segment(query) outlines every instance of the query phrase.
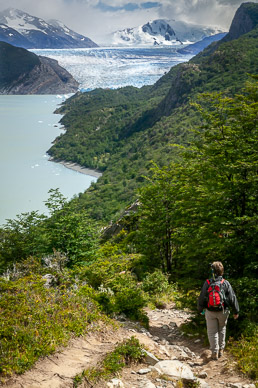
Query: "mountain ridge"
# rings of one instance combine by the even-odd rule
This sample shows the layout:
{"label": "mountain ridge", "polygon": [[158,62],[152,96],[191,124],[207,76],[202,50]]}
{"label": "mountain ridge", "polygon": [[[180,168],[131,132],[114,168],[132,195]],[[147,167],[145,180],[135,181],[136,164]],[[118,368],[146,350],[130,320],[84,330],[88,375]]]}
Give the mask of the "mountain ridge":
{"label": "mountain ridge", "polygon": [[73,31],[62,23],[57,21],[52,21],[53,24],[49,23],[42,19],[17,9],[13,8],[8,8],[0,13],[0,40],[14,45],[28,49],[37,48],[41,49],[48,48],[78,48],[97,47],[97,44],[88,38]]}
{"label": "mountain ridge", "polygon": [[225,32],[217,27],[209,27],[185,22],[166,19],[157,19],[133,28],[128,28],[114,32],[112,35],[112,43],[116,45],[155,45],[153,46],[163,45],[167,46],[172,45],[181,45],[187,42],[188,44],[199,41],[208,36],[223,32]]}

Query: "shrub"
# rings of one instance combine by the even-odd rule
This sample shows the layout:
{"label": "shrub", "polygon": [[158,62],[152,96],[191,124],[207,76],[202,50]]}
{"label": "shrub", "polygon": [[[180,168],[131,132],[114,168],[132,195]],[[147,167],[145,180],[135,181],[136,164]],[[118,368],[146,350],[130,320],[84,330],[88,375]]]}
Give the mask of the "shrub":
{"label": "shrub", "polygon": [[13,373],[21,373],[32,366],[38,358],[54,352],[59,345],[65,345],[72,335],[80,335],[85,334],[93,322],[103,319],[98,309],[91,298],[83,293],[71,288],[67,288],[64,284],[58,288],[46,288],[44,280],[38,275],[31,274],[20,278],[15,281],[0,279],[0,290],[1,294],[0,303],[0,337],[1,341],[0,354],[0,375],[7,376]]}
{"label": "shrub", "polygon": [[251,378],[256,380],[258,376],[258,353],[257,355],[258,342],[257,327],[253,336],[248,338],[243,336],[237,341],[230,341],[229,343],[230,349],[233,354],[237,360],[237,364],[240,370]]}
{"label": "shrub", "polygon": [[148,273],[146,277],[143,281],[142,286],[143,290],[151,295],[158,294],[160,294],[168,291],[170,287],[168,280],[168,275],[164,274],[161,270],[155,270],[153,273],[149,274]]}
{"label": "shrub", "polygon": [[130,337],[132,338],[126,340],[122,343],[117,346],[114,351],[106,355],[102,362],[99,363],[96,367],[85,370],[82,374],[78,375],[74,378],[74,387],[76,387],[85,379],[93,384],[101,379],[106,380],[118,372],[124,367],[132,363],[139,362],[143,357],[143,349],[139,342],[135,337]]}
{"label": "shrub", "polygon": [[144,315],[142,309],[147,303],[147,296],[139,286],[135,277],[130,271],[129,269],[131,265],[130,256],[115,257],[104,260],[102,259],[97,260],[93,263],[83,268],[79,275],[81,279],[88,282],[96,291],[94,298],[105,312],[109,314],[115,313],[118,314],[123,313],[133,319],[139,319],[147,325],[147,319]]}

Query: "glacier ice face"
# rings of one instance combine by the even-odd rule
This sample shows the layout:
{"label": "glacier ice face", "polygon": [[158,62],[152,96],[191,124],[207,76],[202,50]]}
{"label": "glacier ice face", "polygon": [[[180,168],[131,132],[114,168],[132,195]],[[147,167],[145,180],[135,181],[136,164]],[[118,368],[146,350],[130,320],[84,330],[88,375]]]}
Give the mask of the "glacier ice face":
{"label": "glacier ice face", "polygon": [[171,48],[95,48],[93,49],[48,50],[32,50],[38,55],[46,56],[58,60],[59,64],[71,73],[79,83],[82,90],[91,90],[97,88],[117,88],[129,85],[137,87],[153,84],[173,66],[181,62],[189,60],[191,56],[178,54],[175,49]]}

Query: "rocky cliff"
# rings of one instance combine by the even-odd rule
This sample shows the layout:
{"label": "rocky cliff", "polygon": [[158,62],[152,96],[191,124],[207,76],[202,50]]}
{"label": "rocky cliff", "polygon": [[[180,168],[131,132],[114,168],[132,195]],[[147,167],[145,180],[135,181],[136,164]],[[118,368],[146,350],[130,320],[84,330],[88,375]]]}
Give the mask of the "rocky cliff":
{"label": "rocky cliff", "polygon": [[57,61],[49,58],[38,56],[22,48],[18,48],[4,42],[0,42],[0,94],[45,94],[68,93],[73,93],[77,91],[79,84],[72,76],[72,75],[60,66]]}
{"label": "rocky cliff", "polygon": [[238,38],[243,35],[247,33],[256,27],[258,23],[258,5],[252,2],[248,2],[242,4],[238,9],[232,21],[229,32],[222,40],[221,42],[225,42],[233,40]]}

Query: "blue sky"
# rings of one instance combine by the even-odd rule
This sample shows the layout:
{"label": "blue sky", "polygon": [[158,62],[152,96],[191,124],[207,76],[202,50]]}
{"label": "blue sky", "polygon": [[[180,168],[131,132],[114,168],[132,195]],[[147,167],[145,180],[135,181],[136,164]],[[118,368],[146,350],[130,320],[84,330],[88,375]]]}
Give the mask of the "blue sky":
{"label": "blue sky", "polygon": [[[207,25],[209,26],[214,25],[228,29],[237,8],[244,1],[238,0],[164,0],[154,1],[134,0],[130,1],[126,0],[0,0],[0,11],[10,7],[14,7],[25,11],[33,15],[46,19],[58,19],[74,30],[87,36],[99,43],[104,40],[105,36],[110,33],[119,29],[135,27],[154,19],[162,18],[180,20]],[[252,0],[257,3],[258,0]]]}
{"label": "blue sky", "polygon": [[110,5],[106,3],[103,1],[99,1],[99,2],[96,6],[96,7],[104,12],[114,12],[125,11],[132,12],[138,10],[147,9],[158,8],[162,7],[162,3],[158,2],[145,2],[139,3],[131,2],[119,5],[113,6],[115,5]]}

